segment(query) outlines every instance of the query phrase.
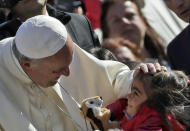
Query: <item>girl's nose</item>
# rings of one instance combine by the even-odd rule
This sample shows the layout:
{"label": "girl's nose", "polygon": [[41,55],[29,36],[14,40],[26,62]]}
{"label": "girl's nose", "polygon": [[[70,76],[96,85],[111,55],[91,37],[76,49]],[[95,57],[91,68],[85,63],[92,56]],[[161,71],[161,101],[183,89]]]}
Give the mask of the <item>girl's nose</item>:
{"label": "girl's nose", "polygon": [[132,98],[132,94],[131,93],[126,96],[127,99],[131,99]]}

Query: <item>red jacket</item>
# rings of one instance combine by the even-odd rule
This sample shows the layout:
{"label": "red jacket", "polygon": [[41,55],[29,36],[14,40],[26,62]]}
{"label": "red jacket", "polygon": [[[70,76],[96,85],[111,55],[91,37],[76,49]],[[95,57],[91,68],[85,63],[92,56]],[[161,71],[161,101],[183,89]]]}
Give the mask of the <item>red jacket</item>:
{"label": "red jacket", "polygon": [[100,24],[101,8],[101,1],[99,0],[82,0],[82,1],[84,4],[86,8],[86,14],[85,14],[88,18],[90,21],[93,28],[93,29],[100,28]]}
{"label": "red jacket", "polygon": [[[147,106],[146,105],[142,105],[141,107],[135,115],[131,120],[127,120],[123,112],[124,109],[125,111],[127,104],[127,100],[125,99],[119,99],[114,103],[107,106],[107,108],[111,110],[114,114],[119,122],[120,120],[121,122],[121,129],[123,129],[125,131],[168,131],[166,127],[164,125],[159,115],[155,110],[151,109]],[[168,115],[168,118],[171,124],[173,131],[184,131],[185,129],[185,127],[183,126],[176,120],[170,115]]]}

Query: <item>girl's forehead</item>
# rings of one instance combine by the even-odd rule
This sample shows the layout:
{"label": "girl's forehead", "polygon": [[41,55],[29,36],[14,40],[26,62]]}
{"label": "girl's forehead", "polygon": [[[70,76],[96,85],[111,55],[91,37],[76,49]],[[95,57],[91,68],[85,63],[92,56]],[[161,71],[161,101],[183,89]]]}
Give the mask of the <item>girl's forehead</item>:
{"label": "girl's forehead", "polygon": [[136,77],[135,79],[134,77],[133,86],[135,86],[139,89],[141,90],[145,90],[146,87],[147,89],[150,88],[151,83],[151,79],[145,79],[147,78],[143,79]]}
{"label": "girl's forehead", "polygon": [[133,86],[135,86],[137,88],[144,88],[144,84],[145,85],[143,81],[137,78],[135,78],[133,82]]}

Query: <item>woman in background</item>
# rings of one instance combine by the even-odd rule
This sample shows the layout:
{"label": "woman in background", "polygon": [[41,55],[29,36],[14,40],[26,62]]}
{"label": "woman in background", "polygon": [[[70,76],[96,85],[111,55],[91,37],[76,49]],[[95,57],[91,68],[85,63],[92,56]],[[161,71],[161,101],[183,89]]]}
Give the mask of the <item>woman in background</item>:
{"label": "woman in background", "polygon": [[[113,52],[116,56],[117,58],[118,54],[116,54],[115,50],[124,46],[131,50],[133,54],[137,59],[134,59],[130,57],[127,57],[131,59],[129,60],[134,60],[147,62],[158,60],[158,62],[164,65],[167,65],[167,61],[166,52],[162,44],[161,45],[162,40],[156,32],[152,29],[143,16],[138,6],[138,4],[133,1],[129,0],[105,0],[102,5],[101,27],[101,28],[103,32],[103,37],[104,41],[102,44],[103,47],[108,49]],[[109,39],[116,44],[120,45],[119,46],[118,48],[113,48],[113,43],[109,45]],[[123,40],[125,44],[121,44],[121,40]],[[128,41],[129,44],[126,44],[126,41]],[[133,44],[132,49],[130,45]],[[118,41],[119,38],[119,43]],[[128,60],[127,58],[126,61]]]}

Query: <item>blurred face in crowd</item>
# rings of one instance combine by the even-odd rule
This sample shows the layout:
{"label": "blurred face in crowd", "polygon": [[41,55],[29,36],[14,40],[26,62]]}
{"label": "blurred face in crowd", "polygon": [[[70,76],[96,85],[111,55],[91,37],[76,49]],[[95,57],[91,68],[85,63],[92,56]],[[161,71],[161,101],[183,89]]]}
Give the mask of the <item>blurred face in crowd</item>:
{"label": "blurred face in crowd", "polygon": [[114,38],[119,37],[121,37],[130,41],[134,43],[140,43],[140,40],[144,39],[146,29],[145,25],[140,16],[136,5],[133,2],[129,1],[120,2],[122,1],[118,2],[117,2],[110,7],[107,14],[106,18],[108,29],[108,37]]}
{"label": "blurred face in crowd", "polygon": [[178,17],[179,17],[183,20],[187,22],[190,22],[190,0],[164,0],[168,7],[178,15]]}
{"label": "blurred face in crowd", "polygon": [[27,18],[23,18],[23,19],[27,19],[28,18],[31,17],[45,13],[46,9],[45,7],[47,0],[22,0],[18,2],[13,8],[14,13],[19,17],[27,17]]}
{"label": "blurred face in crowd", "polygon": [[37,84],[43,87],[48,87],[52,86],[56,84],[61,75],[68,76],[69,76],[70,72],[69,66],[72,60],[73,54],[74,46],[73,42],[69,36],[65,45],[65,46],[54,55],[49,57],[45,58],[35,61],[31,61],[23,60],[20,62],[24,70],[33,81]]}
{"label": "blurred face in crowd", "polygon": [[127,109],[127,113],[130,115],[135,115],[140,108],[142,104],[146,101],[148,97],[144,89],[145,88],[144,85],[141,80],[140,80],[136,78],[135,78],[131,89],[131,93],[127,95],[128,103]]}

